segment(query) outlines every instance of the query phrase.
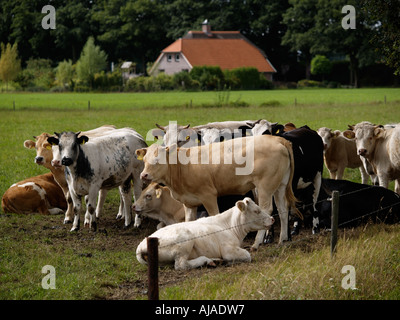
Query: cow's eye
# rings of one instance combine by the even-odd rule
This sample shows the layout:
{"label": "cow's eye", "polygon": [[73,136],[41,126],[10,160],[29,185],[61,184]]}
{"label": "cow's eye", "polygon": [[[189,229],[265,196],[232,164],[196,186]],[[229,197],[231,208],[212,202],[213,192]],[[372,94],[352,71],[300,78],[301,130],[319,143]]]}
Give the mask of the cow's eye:
{"label": "cow's eye", "polygon": [[146,197],[147,200],[151,200],[152,198],[153,197],[149,194],[147,194]]}

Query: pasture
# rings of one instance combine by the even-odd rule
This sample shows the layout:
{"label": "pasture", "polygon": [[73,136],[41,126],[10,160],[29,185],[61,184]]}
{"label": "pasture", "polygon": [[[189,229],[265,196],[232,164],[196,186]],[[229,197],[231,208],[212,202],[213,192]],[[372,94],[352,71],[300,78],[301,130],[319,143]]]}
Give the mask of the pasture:
{"label": "pasture", "polygon": [[[36,152],[23,148],[23,141],[43,132],[84,131],[106,124],[132,127],[146,138],[156,122],[163,125],[171,121],[194,126],[214,121],[256,119],[262,118],[283,123],[290,121],[299,126],[306,124],[315,129],[323,126],[343,130],[349,125],[366,120],[381,124],[400,122],[400,89],[312,89],[306,90],[289,90],[221,92],[175,92],[120,94],[0,94],[0,195],[16,182],[48,171],[32,162]],[[331,261],[329,250],[329,232],[311,236],[308,229],[293,240],[303,239],[278,248],[276,243],[260,247],[259,251],[252,254],[253,263],[230,266],[220,266],[215,269],[199,269],[183,272],[167,267],[160,268],[160,299],[400,299],[400,250],[400,226],[368,225],[362,228],[341,230],[337,256]],[[135,252],[138,243],[156,229],[154,221],[145,221],[140,229],[123,229],[123,222],[114,220],[120,203],[118,193],[113,190],[107,197],[104,216],[100,218],[99,229],[96,233],[86,229],[70,234],[70,225],[62,225],[63,216],[53,216],[0,214],[0,299],[146,299],[147,268],[137,262]],[[354,265],[357,277],[356,290],[345,290],[340,286],[344,275],[340,272],[344,265]],[[40,284],[44,275],[40,272],[44,265],[53,265],[56,271],[56,290],[44,290]],[[359,170],[346,169],[345,179],[360,182]],[[248,106],[240,107],[235,102],[244,101]]]}

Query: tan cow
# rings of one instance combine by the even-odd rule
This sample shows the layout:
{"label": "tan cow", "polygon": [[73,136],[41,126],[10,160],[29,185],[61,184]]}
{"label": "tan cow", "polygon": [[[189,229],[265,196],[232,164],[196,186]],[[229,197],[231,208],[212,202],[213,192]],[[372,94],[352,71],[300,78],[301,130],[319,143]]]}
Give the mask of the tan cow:
{"label": "tan cow", "polygon": [[363,185],[368,183],[369,176],[364,167],[364,165],[357,152],[356,144],[354,140],[350,140],[344,137],[339,130],[331,131],[333,130],[326,127],[322,127],[317,130],[324,143],[324,156],[325,164],[329,171],[331,179],[341,180],[343,176],[346,167],[351,168],[359,168],[361,175]]}
{"label": "tan cow", "polygon": [[185,221],[185,211],[182,203],[172,198],[169,188],[158,184],[153,181],[147,188],[143,190],[139,198],[135,202],[132,207],[133,211],[142,217],[148,217],[160,221],[160,223],[157,227],[158,229],[164,226]]}
{"label": "tan cow", "polygon": [[[36,152],[35,163],[49,169],[54,176],[55,181],[59,184],[67,200],[67,210],[65,213],[64,223],[72,223],[74,216],[72,200],[69,194],[68,185],[65,178],[64,167],[56,163],[52,165],[53,156],[52,147],[47,139],[53,136],[47,133],[42,133],[40,136],[34,136],[36,141],[28,140],[24,141],[24,146],[29,149],[36,148]],[[91,130],[85,132],[81,132],[81,135],[86,135],[91,138],[105,134],[106,134],[117,128],[112,125],[104,125],[104,126]],[[99,218],[107,192],[106,190],[101,190],[99,194],[98,205],[96,211],[96,216]]]}
{"label": "tan cow", "polygon": [[367,159],[372,166],[378,177],[379,185],[383,187],[388,188],[389,181],[395,180],[395,192],[400,194],[400,126],[389,126],[375,125],[369,122],[364,121],[353,126],[349,126],[351,130],[344,131],[344,135],[348,138],[355,139],[358,155]]}
{"label": "tan cow", "polygon": [[29,178],[12,185],[3,195],[1,204],[4,212],[24,214],[30,213],[53,214],[62,214],[67,207],[67,204],[61,188],[55,181],[53,176],[50,172],[45,174]]}
{"label": "tan cow", "polygon": [[[263,210],[249,198],[245,198],[244,200],[238,201],[234,207],[216,216],[199,219],[199,220],[170,225],[155,232],[151,236],[159,239],[158,259],[161,264],[174,263],[175,269],[182,270],[194,268],[206,265],[216,266],[214,261],[223,260],[230,263],[247,262],[251,262],[251,257],[249,252],[241,247],[245,237],[249,232],[263,229],[267,229],[274,223],[274,219],[264,210]],[[144,239],[137,248],[136,252],[136,256],[139,262],[143,264],[147,264],[147,239]]]}
{"label": "tan cow", "polygon": [[[277,206],[281,222],[280,242],[288,240],[287,226],[288,222],[288,207],[295,207],[295,199],[292,189],[292,182],[294,169],[293,154],[290,142],[283,138],[264,135],[265,136],[239,138],[218,143],[189,148],[177,148],[176,143],[170,147],[163,147],[155,143],[149,147],[136,150],[136,155],[145,162],[145,167],[141,175],[142,179],[164,184],[170,188],[172,196],[185,205],[185,221],[193,221],[196,216],[197,207],[203,204],[209,215],[215,215],[219,213],[217,197],[232,194],[243,194],[257,187],[259,205],[270,214],[272,213],[273,196]],[[256,249],[262,241],[266,232],[260,231],[252,248]]]}

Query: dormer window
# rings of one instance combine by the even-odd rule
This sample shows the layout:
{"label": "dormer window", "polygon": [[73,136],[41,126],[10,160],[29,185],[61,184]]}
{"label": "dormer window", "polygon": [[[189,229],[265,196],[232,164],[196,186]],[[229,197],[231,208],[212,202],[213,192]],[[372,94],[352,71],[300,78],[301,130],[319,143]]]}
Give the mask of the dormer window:
{"label": "dormer window", "polygon": [[175,60],[176,62],[180,62],[180,55],[178,52],[175,56]]}

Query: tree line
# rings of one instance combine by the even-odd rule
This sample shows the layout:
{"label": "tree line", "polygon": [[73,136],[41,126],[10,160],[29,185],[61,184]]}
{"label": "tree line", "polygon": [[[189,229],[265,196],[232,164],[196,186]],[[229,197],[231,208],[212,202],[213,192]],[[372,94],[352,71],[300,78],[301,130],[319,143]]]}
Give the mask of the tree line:
{"label": "tree line", "polygon": [[[135,61],[137,72],[146,74],[148,64],[155,61],[161,50],[190,30],[200,30],[202,21],[209,19],[213,30],[238,30],[267,54],[269,59],[278,71],[275,79],[283,81],[295,81],[312,77],[311,61],[318,56],[328,57],[332,61],[346,61],[346,68],[350,69],[349,84],[358,86],[360,70],[384,62],[395,72],[400,72],[400,32],[399,21],[400,5],[398,0],[213,0],[203,1],[181,0],[54,0],[49,3],[56,8],[56,29],[42,29],[42,7],[50,2],[42,0],[22,0],[16,1],[0,0],[0,41],[3,45],[2,53],[11,50],[16,45],[22,69],[43,63],[52,68],[71,70],[75,68],[78,74],[78,61],[82,59],[84,48],[92,38],[92,48],[98,47],[98,53],[103,52],[100,71],[109,69],[110,62]],[[341,21],[345,15],[341,12],[344,5],[352,5],[356,11],[356,29],[343,29]],[[91,87],[94,79],[85,78]],[[329,74],[317,73],[320,78]]]}

